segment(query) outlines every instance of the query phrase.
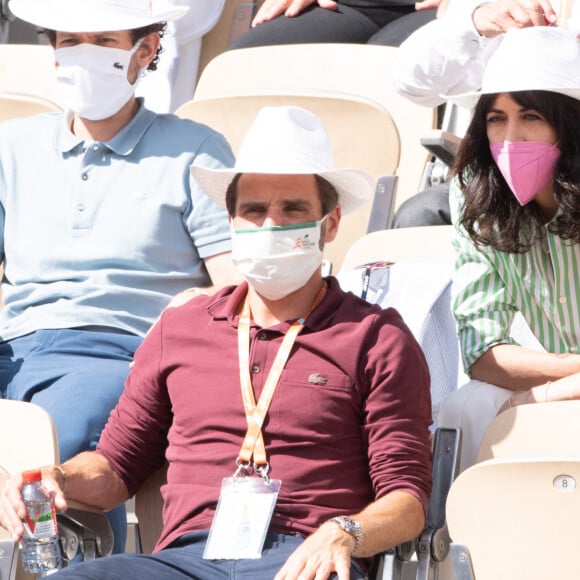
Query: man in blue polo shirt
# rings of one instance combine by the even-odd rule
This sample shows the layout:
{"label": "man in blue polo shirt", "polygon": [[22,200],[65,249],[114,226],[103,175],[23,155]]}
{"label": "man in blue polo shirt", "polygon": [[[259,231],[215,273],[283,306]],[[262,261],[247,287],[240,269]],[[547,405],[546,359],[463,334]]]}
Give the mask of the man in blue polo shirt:
{"label": "man in blue polo shirt", "polygon": [[189,170],[192,161],[213,168],[232,165],[233,157],[225,138],[205,126],[170,115],[158,115],[146,109],[134,93],[141,71],[156,66],[164,22],[181,17],[186,9],[161,0],[12,0],[10,7],[15,15],[45,30],[55,50],[56,74],[70,110],[0,124],[0,252],[4,265],[2,292],[4,307],[0,314],[0,397],[31,401],[44,407],[55,421],[62,460],[95,447],[102,429],[123,388],[133,354],[151,325],[173,295],[189,287],[220,286],[238,279],[230,262],[230,236],[226,212],[202,193]]}

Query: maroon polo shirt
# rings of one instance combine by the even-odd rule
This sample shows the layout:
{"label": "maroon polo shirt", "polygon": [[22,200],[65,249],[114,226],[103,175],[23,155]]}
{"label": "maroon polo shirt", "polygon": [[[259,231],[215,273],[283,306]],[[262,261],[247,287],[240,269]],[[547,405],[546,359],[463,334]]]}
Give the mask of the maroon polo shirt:
{"label": "maroon polo shirt", "polygon": [[[374,499],[396,490],[408,492],[421,501],[426,511],[431,485],[430,438],[431,409],[428,370],[422,351],[396,310],[382,310],[340,289],[335,279],[329,278],[329,289],[319,307],[310,315],[295,343],[275,393],[262,431],[273,478],[283,480],[271,527],[276,532],[309,534],[330,516],[357,513]],[[210,528],[223,478],[232,476],[246,429],[239,378],[237,333],[238,307],[247,290],[246,283],[227,288],[211,297],[200,296],[177,308],[167,309],[138,350],[124,392],[103,433],[97,451],[107,458],[133,495],[150,473],[168,460],[168,483],[162,489],[164,500],[164,528],[156,549],[161,549],[185,533]],[[289,322],[265,329],[251,326],[250,369],[257,400]]]}

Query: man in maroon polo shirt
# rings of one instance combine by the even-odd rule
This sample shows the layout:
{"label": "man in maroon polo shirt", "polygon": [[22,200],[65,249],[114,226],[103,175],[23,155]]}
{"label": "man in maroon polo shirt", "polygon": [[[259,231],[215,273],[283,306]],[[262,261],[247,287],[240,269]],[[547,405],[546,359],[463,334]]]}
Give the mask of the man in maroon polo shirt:
{"label": "man in maroon polo shirt", "polygon": [[[335,238],[342,213],[351,211],[370,197],[372,181],[360,171],[333,169],[327,133],[317,117],[298,107],[263,108],[242,144],[234,169],[210,170],[193,166],[192,171],[205,192],[229,210],[234,242],[233,260],[247,281],[211,296],[198,296],[183,305],[167,309],[139,349],[121,400],[111,415],[96,452],[82,453],[62,465],[44,468],[45,479],[56,489],[56,507],[66,509],[65,497],[107,509],[131,497],[151,473],[166,462],[169,466],[164,496],[164,528],[153,555],[117,555],[65,569],[54,578],[214,579],[219,578],[364,578],[365,559],[418,535],[423,526],[431,482],[429,425],[431,421],[428,369],[422,351],[396,311],[371,305],[349,293],[341,291],[335,279],[321,275],[322,247]],[[14,477],[0,506],[0,522],[18,538],[22,535],[21,478]]]}

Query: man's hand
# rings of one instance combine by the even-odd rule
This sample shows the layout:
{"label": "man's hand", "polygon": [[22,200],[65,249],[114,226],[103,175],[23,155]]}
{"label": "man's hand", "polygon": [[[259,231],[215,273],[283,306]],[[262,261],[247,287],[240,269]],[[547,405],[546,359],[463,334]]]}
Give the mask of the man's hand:
{"label": "man's hand", "polygon": [[355,539],[337,525],[331,522],[326,522],[320,526],[316,532],[311,535],[297,548],[274,578],[274,580],[308,580],[312,579],[321,580],[327,579],[335,571],[339,580],[350,580],[350,556],[355,545]]}
{"label": "man's hand", "polygon": [[316,2],[322,8],[332,10],[336,10],[337,6],[337,2],[330,0],[266,0],[262,5],[258,11],[252,22],[253,27],[257,26],[262,23],[273,19],[283,14],[287,17],[294,17],[301,13],[304,9]]}
{"label": "man's hand", "polygon": [[[8,531],[15,542],[20,541],[24,532],[22,521],[26,513],[24,504],[22,498],[22,487],[23,483],[21,474],[17,474],[6,481],[0,500],[0,525]],[[42,479],[45,487],[54,494],[55,509],[62,511],[67,510],[67,505],[64,494],[61,488],[63,481],[62,474],[53,466],[42,468]]]}
{"label": "man's hand", "polygon": [[554,24],[557,20],[557,16],[549,0],[496,0],[496,1],[483,4],[476,8],[472,16],[474,25],[480,35],[492,38],[512,28],[524,28],[534,26],[542,26]]}

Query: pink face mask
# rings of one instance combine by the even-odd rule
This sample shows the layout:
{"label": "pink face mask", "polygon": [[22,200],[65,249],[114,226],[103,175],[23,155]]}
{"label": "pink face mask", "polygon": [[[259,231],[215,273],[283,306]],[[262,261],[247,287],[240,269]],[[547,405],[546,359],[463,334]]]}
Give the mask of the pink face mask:
{"label": "pink face mask", "polygon": [[499,169],[520,205],[524,206],[535,198],[538,192],[552,183],[555,168],[561,153],[557,146],[546,142],[506,142],[490,143],[491,153]]}

